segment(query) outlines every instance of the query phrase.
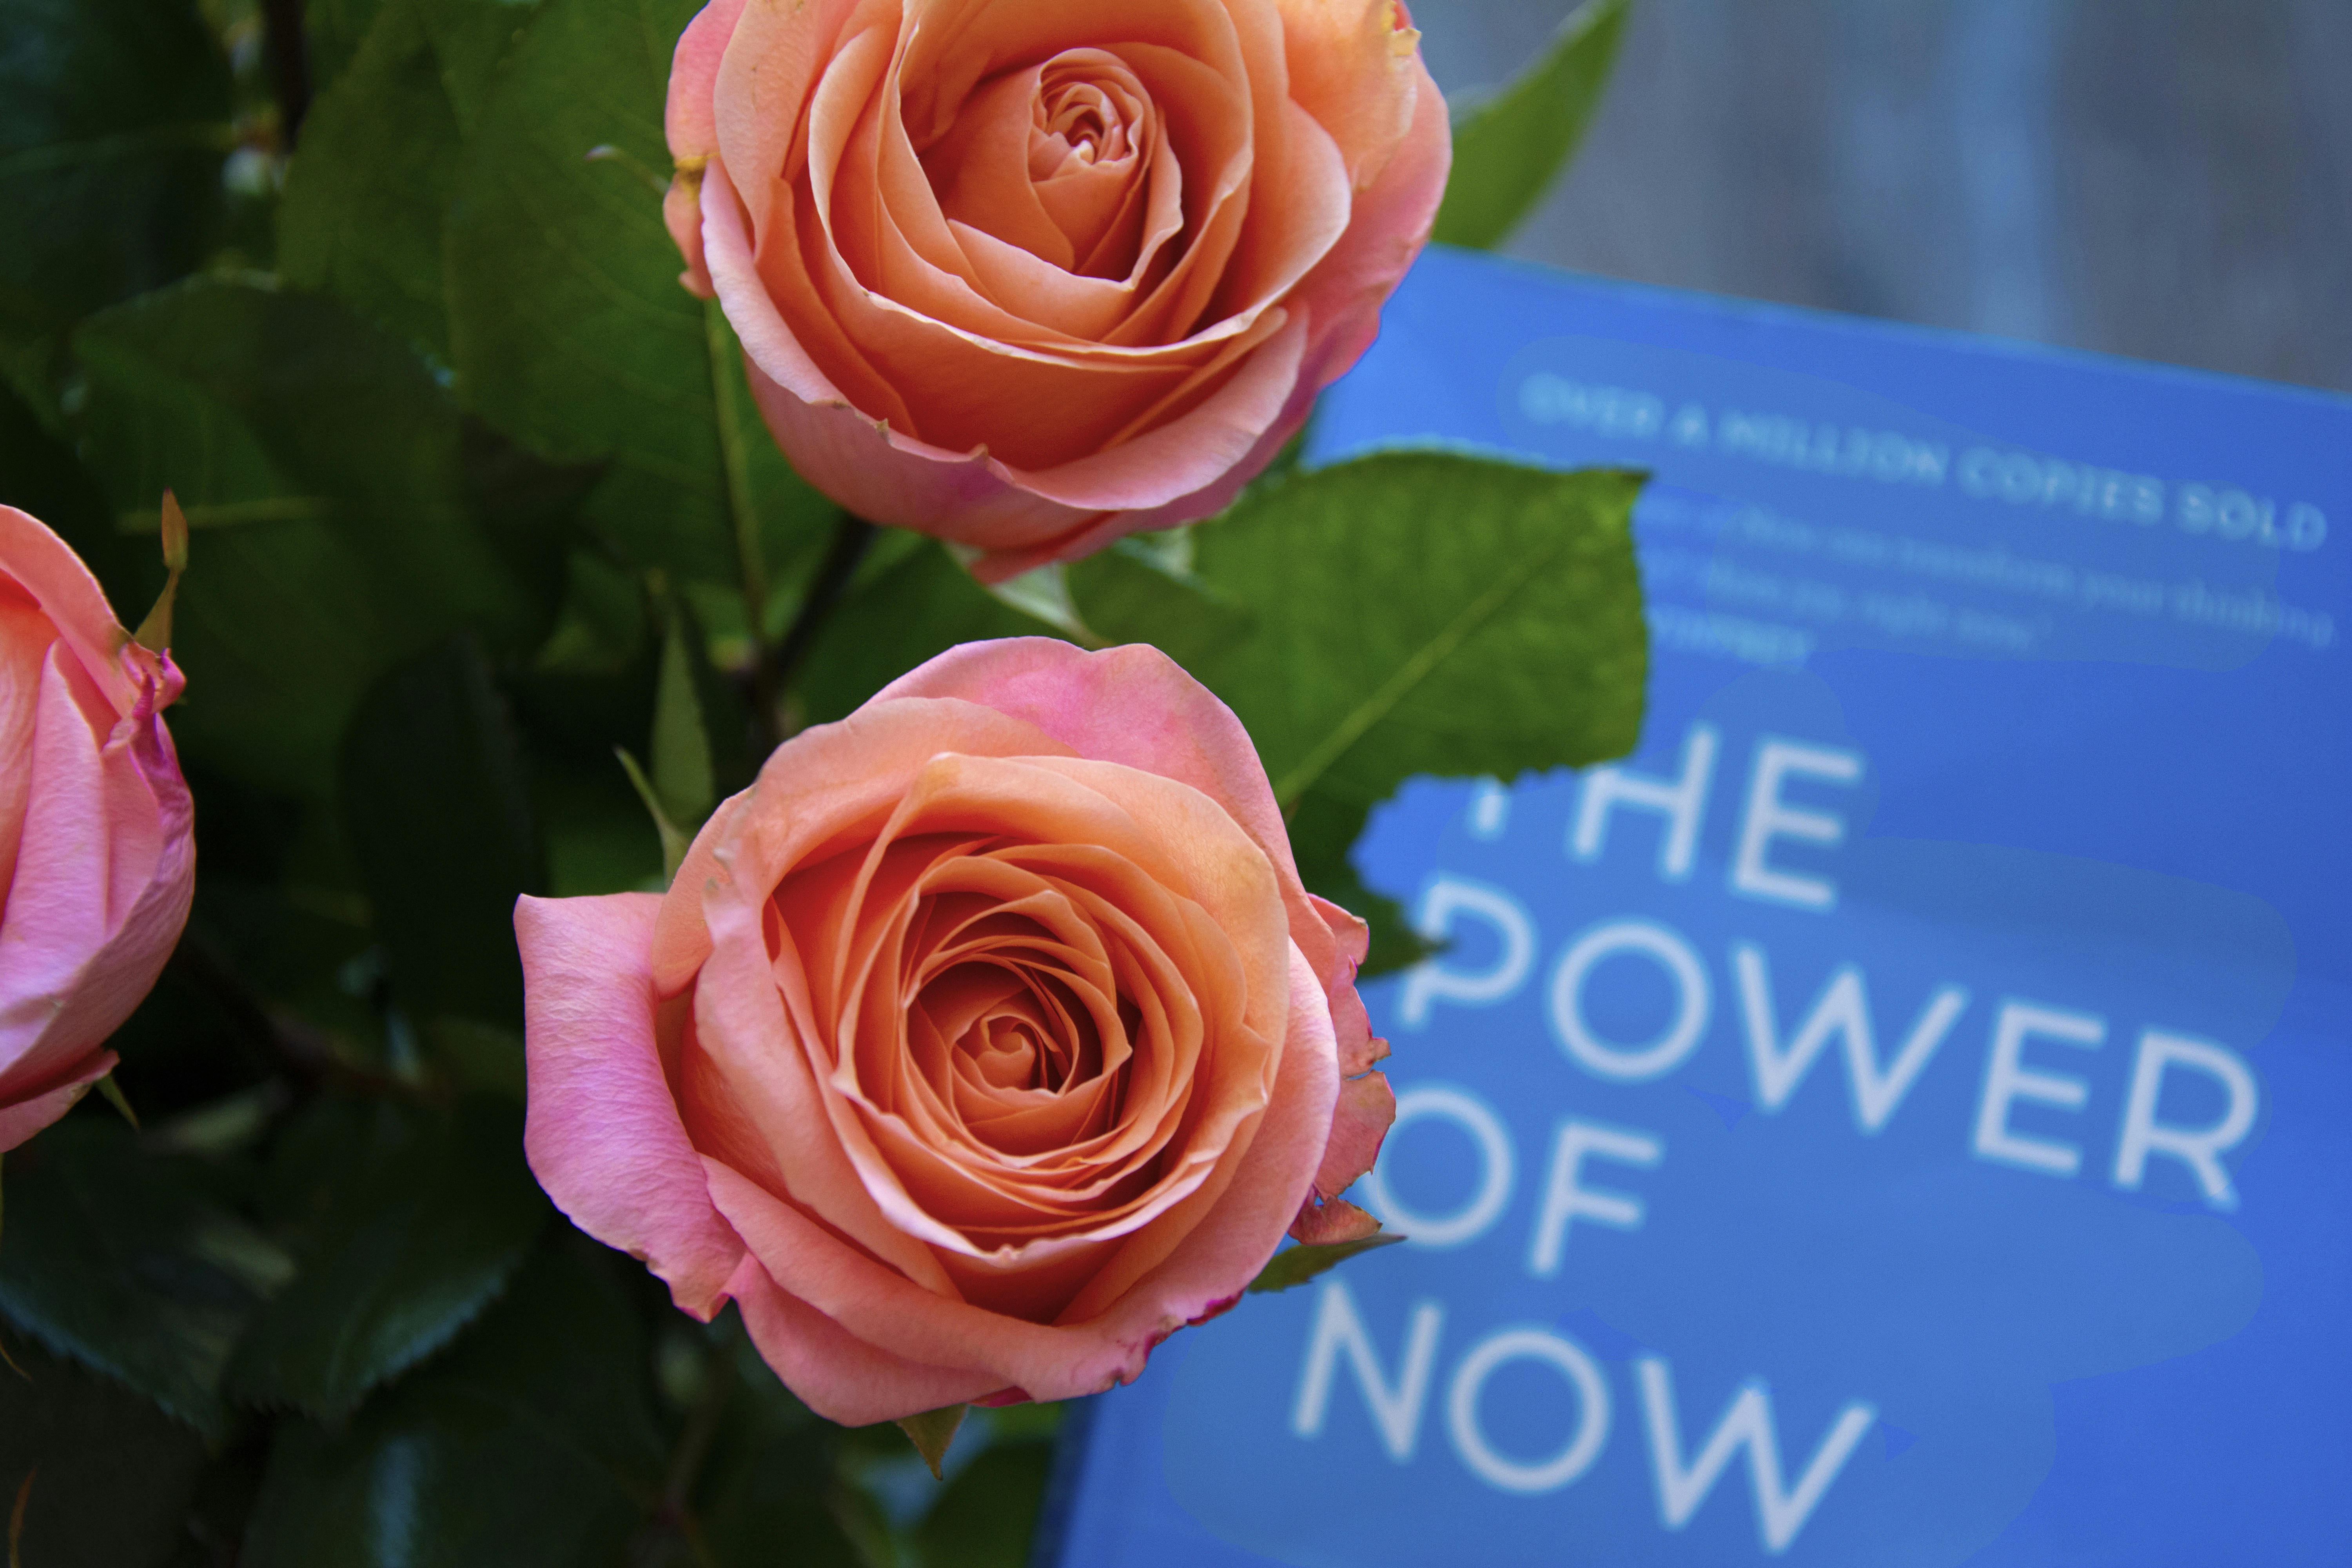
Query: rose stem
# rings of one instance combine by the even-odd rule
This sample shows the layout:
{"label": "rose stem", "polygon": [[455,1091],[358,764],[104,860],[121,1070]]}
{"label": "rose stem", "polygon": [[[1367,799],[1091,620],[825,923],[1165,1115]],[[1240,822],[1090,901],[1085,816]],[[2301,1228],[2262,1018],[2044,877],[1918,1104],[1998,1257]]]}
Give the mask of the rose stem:
{"label": "rose stem", "polygon": [[845,597],[848,587],[876,534],[877,526],[845,511],[797,616],[782,637],[752,668],[751,717],[756,752],[762,759],[788,736],[781,705],[785,689],[812,647],[825,620]]}

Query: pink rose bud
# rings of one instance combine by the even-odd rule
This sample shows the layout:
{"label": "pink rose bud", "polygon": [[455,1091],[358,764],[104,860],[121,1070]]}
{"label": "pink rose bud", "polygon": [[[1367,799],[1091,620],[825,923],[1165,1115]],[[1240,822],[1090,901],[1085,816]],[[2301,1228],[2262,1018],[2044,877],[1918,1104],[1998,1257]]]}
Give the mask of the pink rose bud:
{"label": "pink rose bud", "polygon": [[[0,1152],[18,1145],[60,1116],[117,1061],[104,1043],[148,993],[176,943],[190,911],[194,866],[192,805],[162,712],[180,694],[184,679],[167,654],[141,645],[118,623],[95,579],[63,540],[24,511],[0,504]],[[168,612],[161,607],[149,626],[168,627]]]}
{"label": "pink rose bud", "polygon": [[717,296],[745,347],[751,383],[768,425],[799,472],[855,513],[974,547],[985,580],[1087,553],[1129,532],[1182,524],[1222,510],[1298,428],[1318,391],[1347,370],[1374,339],[1380,309],[1426,240],[1451,163],[1447,112],[1397,0],[1171,0],[1161,5],[992,5],[981,0],[714,0],[687,27],[675,54],[666,122],[677,172],[664,209],[696,292]]}
{"label": "pink rose bud", "polygon": [[894,684],[846,720],[800,733],[704,826],[667,894],[520,901],[516,920],[526,978],[530,1160],[543,1186],[583,1228],[646,1261],[686,1310],[706,1320],[731,1297],[765,1359],[808,1405],[834,1420],[862,1425],[980,1399],[1069,1398],[1133,1379],[1161,1339],[1232,1304],[1290,1231],[1322,1240],[1377,1228],[1337,1194],[1368,1168],[1394,1110],[1353,981],[1366,928],[1302,888],[1275,799],[1249,739],[1231,711],[1159,651],[1139,646],[1088,654],[1048,639],[1020,639],[955,648]]}

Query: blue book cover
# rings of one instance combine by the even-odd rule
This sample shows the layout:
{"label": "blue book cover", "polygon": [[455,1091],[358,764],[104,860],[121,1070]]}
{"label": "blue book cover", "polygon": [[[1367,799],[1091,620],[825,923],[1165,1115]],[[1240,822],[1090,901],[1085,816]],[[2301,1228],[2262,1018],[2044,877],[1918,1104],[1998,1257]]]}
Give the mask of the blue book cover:
{"label": "blue book cover", "polygon": [[1411,445],[1652,472],[1636,520],[1654,657],[1641,749],[1618,765],[1496,783],[1417,781],[1375,816],[1357,860],[1445,951],[1365,990],[1399,1100],[1399,1121],[1359,1198],[1411,1239],[1170,1341],[1138,1384],[1087,1403],[1071,1429],[1043,1558],[1064,1568],[1720,1568],[1772,1561],[1832,1568],[2341,1568],[2352,1556],[2352,704],[2343,639],[2352,609],[2352,399],[1566,276],[1433,250],[1390,306],[1381,342],[1319,414],[1313,461]]}

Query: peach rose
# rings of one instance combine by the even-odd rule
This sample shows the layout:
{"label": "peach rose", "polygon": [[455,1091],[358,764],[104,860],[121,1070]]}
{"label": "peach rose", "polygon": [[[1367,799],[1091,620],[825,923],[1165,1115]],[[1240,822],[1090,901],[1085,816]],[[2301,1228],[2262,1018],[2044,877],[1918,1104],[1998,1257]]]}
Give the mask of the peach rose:
{"label": "peach rose", "polygon": [[837,1421],[866,1424],[978,1399],[1068,1398],[1132,1379],[1168,1333],[1229,1307],[1289,1231],[1321,1239],[1368,1234],[1374,1223],[1336,1195],[1370,1165],[1394,1109],[1353,983],[1366,928],[1301,887],[1274,798],[1248,738],[1230,711],[1160,653],[1144,647],[1087,654],[1047,638],[958,647],[898,681],[846,720],[797,735],[704,827],[667,894],[520,901],[516,920],[526,979],[530,1161],[544,1187],[584,1230],[649,1262],[683,1309],[706,1320],[732,1297],[763,1357],[808,1405]]}
{"label": "peach rose", "polygon": [[184,679],[168,657],[143,648],[117,623],[97,582],[64,541],[26,512],[0,504],[0,1152],[18,1145],[62,1115],[117,1059],[103,1045],[152,987],[188,919],[194,868],[192,805],[162,712],[180,693]]}
{"label": "peach rose", "polygon": [[665,207],[693,290],[718,297],[744,345],[751,386],[772,431],[802,474],[858,515],[973,546],[984,579],[1087,553],[1128,532],[1191,521],[1222,509],[1299,427],[1317,393],[1352,364],[1374,337],[1379,309],[1426,240],[1451,162],[1447,114],[1400,0],[712,0],[677,43],[666,122],[678,172]]}

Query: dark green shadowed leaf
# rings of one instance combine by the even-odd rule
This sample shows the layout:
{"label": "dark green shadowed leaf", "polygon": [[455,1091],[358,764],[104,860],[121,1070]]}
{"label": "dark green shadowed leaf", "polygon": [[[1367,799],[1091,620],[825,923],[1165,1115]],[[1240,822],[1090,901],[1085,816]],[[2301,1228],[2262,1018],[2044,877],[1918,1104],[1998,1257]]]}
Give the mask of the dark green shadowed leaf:
{"label": "dark green shadowed leaf", "polygon": [[4,1347],[18,1370],[0,1369],[0,1498],[13,1500],[24,1476],[37,1471],[25,1513],[20,1555],[26,1568],[164,1568],[184,1537],[183,1518],[205,1453],[202,1438],[137,1394],[45,1354],[20,1339]]}
{"label": "dark green shadowed leaf", "polygon": [[924,1568],[1026,1568],[1054,1455],[1051,1437],[999,1438],[952,1478],[915,1531]]}
{"label": "dark green shadowed leaf", "polygon": [[117,531],[104,491],[68,448],[43,428],[28,405],[4,385],[0,385],[0,501],[26,510],[60,534],[99,577],[120,620],[134,620],[153,600],[164,579],[163,565],[152,532],[142,538]]}
{"label": "dark green shadowed leaf", "polygon": [[445,252],[455,367],[468,406],[517,438],[557,460],[610,460],[587,513],[634,565],[656,568],[690,601],[726,662],[747,650],[750,633],[773,637],[824,547],[834,508],[794,477],[758,419],[724,316],[680,287],[681,259],[662,221],[660,186],[670,168],[660,117],[673,49],[697,0],[547,0],[505,63],[458,171]]}
{"label": "dark green shadowed leaf", "polygon": [[449,333],[441,282],[440,218],[463,141],[442,80],[441,64],[411,0],[385,0],[347,69],[316,99],[304,122],[300,146],[289,163],[278,223],[278,269],[290,284],[334,297],[395,336],[447,359]]}
{"label": "dark green shadowed leaf", "polygon": [[219,1384],[234,1344],[262,1299],[285,1280],[291,1268],[282,1253],[252,1228],[194,1194],[177,1166],[145,1155],[128,1130],[108,1120],[76,1118],[54,1127],[8,1158],[5,1239],[0,1239],[0,1314],[47,1347],[134,1388],[210,1438],[221,1436],[228,1423]]}
{"label": "dark green shadowed leaf", "polygon": [[759,1357],[731,1310],[710,1332],[721,1342],[713,1375],[728,1379],[722,1418],[693,1492],[693,1509],[710,1568],[776,1568],[780,1542],[791,1542],[790,1568],[872,1568],[871,1561],[855,1546],[835,1514],[845,1497],[835,1473],[837,1429],[818,1418],[788,1392]]}
{"label": "dark green shadowed leaf", "polygon": [[521,975],[511,926],[515,900],[546,890],[546,870],[511,721],[478,643],[462,637],[446,641],[390,672],[372,688],[356,715],[341,752],[341,798],[346,831],[373,911],[374,928],[391,953],[393,998],[413,1020],[449,1016],[511,1028],[521,1018]]}
{"label": "dark green shadowed leaf", "polygon": [[443,1355],[369,1402],[348,1426],[331,1430],[295,1417],[281,1421],[239,1562],[243,1568],[622,1568],[627,1539],[659,1503],[665,1452],[647,1392],[646,1343],[636,1312],[600,1250],[568,1234],[540,1248],[497,1304]]}
{"label": "dark green shadowed leaf", "polygon": [[447,361],[450,344],[442,270],[442,228],[467,133],[478,124],[500,57],[530,20],[532,5],[488,0],[383,0],[353,56],[317,98],[304,121],[299,148],[289,165],[278,226],[278,268],[289,282],[331,295],[394,334]]}
{"label": "dark green shadowed leaf", "polygon": [[323,1100],[289,1134],[308,1171],[281,1173],[274,1196],[298,1228],[295,1278],[258,1313],[230,1364],[228,1385],[238,1398],[339,1421],[373,1388],[440,1349],[499,1296],[543,1226],[550,1211],[522,1160],[522,1117],[510,1104],[476,1097],[450,1108]]}
{"label": "dark green shadowed leaf", "polygon": [[1054,635],[1054,628],[1005,605],[984,590],[939,545],[903,535],[897,552],[876,562],[819,633],[795,687],[795,694],[809,721],[827,721],[845,716],[888,682],[959,643],[1008,637]]}
{"label": "dark green shadowed leaf", "polygon": [[1370,948],[1359,975],[1367,979],[1406,968],[1439,950],[1411,925],[1406,910],[1400,902],[1364,885],[1351,860],[1352,852],[1368,825],[1369,805],[1339,799],[1323,791],[1308,790],[1290,814],[1288,826],[1292,850],[1309,889],[1364,919],[1370,926]]}
{"label": "dark green shadowed leaf", "polygon": [[385,0],[305,0],[302,10],[314,111],[317,100],[329,90],[356,58]]}
{"label": "dark green shadowed leaf", "polygon": [[1572,156],[1607,85],[1632,0],[1588,0],[1568,17],[1542,56],[1502,90],[1457,112],[1454,131],[1454,164],[1432,237],[1443,243],[1486,249],[1501,243],[1535,205]]}
{"label": "dark green shadowed leaf", "polygon": [[[1294,829],[1294,846],[1309,887],[1365,914],[1393,915],[1393,906],[1366,908],[1347,857],[1370,808],[1413,773],[1512,778],[1528,770],[1586,764],[1627,752],[1639,735],[1647,647],[1628,520],[1639,476],[1600,470],[1564,474],[1443,454],[1391,454],[1297,475],[1192,531],[1192,583],[1167,576],[1155,593],[1119,588],[1108,567],[1073,574],[1087,621],[1112,639],[1159,641],[1234,708],[1249,730]],[[1377,959],[1411,961],[1413,939],[1386,917],[1376,932]],[[1248,635],[1199,636],[1201,601]]]}
{"label": "dark green shadowed leaf", "polygon": [[689,637],[688,617],[674,609],[667,632],[657,683],[652,731],[652,782],[668,821],[690,837],[709,816],[716,802],[710,736],[697,685],[696,638]]}
{"label": "dark green shadowed leaf", "polygon": [[45,328],[184,275],[200,262],[213,240],[223,201],[221,165],[230,145],[230,76],[219,45],[191,0],[10,0],[0,16],[0,212],[6,215],[7,243],[0,247],[0,336],[28,324]]}
{"label": "dark green shadowed leaf", "polygon": [[1295,1245],[1277,1253],[1245,1289],[1248,1293],[1269,1293],[1286,1290],[1308,1281],[1356,1256],[1405,1240],[1402,1234],[1385,1233],[1345,1242],[1319,1245]]}
{"label": "dark green shadowed leaf", "polygon": [[177,601],[174,651],[196,694],[173,714],[174,733],[186,754],[241,783],[321,798],[330,791],[335,747],[362,691],[385,666],[463,626],[499,651],[527,651],[546,633],[555,605],[509,567],[516,542],[484,526],[472,510],[483,492],[457,410],[415,355],[326,300],[281,292],[254,280],[203,279],[145,297],[86,321],[73,340],[89,385],[79,447],[85,463],[106,481],[119,530],[152,542],[159,497],[173,489],[194,529],[193,568]]}

